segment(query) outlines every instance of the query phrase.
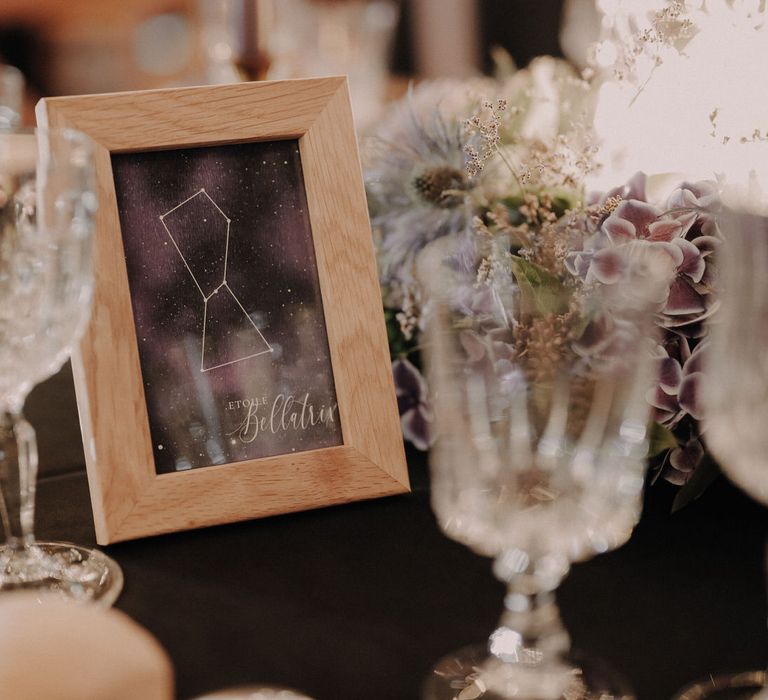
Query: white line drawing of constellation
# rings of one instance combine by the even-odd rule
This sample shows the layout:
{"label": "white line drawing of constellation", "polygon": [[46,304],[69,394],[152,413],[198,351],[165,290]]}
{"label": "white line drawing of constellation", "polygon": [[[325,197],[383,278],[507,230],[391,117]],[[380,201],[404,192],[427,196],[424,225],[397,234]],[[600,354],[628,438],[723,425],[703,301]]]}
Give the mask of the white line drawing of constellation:
{"label": "white line drawing of constellation", "polygon": [[[204,303],[201,361],[200,372],[206,372],[272,352],[274,350],[227,283],[227,267],[229,259],[229,237],[231,220],[205,190],[202,188],[163,214],[158,217],[200,294]],[[215,222],[206,227],[211,238],[216,235],[215,229],[217,225],[224,236],[224,253],[223,260],[199,260],[189,254],[195,250],[187,250],[187,256],[181,249],[186,247],[184,235],[188,232],[183,229],[173,234],[166,218],[177,212],[183,212],[184,207],[193,203],[205,206],[212,205],[213,209],[211,213],[222,218],[225,223],[225,229]],[[254,347],[262,347],[258,351],[233,359],[206,366],[206,352],[216,354],[216,347],[211,336],[212,317],[210,306],[220,299],[224,299],[224,304],[230,304],[229,313],[234,309],[237,315],[241,314],[247,322],[246,329],[254,334]],[[201,212],[202,222],[196,221],[197,225],[208,223],[206,216]],[[216,269],[220,264],[221,270],[219,275]],[[234,302],[235,307],[231,307],[230,300]],[[210,341],[206,348],[206,340]]]}

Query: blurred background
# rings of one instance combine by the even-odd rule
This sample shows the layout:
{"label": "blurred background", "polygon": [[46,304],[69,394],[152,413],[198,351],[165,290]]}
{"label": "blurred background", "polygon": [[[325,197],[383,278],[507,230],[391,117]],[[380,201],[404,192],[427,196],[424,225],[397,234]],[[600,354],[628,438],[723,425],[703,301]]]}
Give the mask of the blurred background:
{"label": "blurred background", "polygon": [[[597,25],[593,0],[124,0],[118,3],[99,0],[5,0],[0,5],[0,62],[19,67],[27,82],[23,119],[31,123],[33,103],[41,96],[102,92],[244,80],[349,73],[359,127],[368,127],[382,101],[402,91],[409,77],[463,77],[491,71],[502,47],[520,68],[538,54],[562,55],[558,34],[563,14],[578,15],[577,43],[591,41]],[[565,36],[566,45],[575,43]]]}

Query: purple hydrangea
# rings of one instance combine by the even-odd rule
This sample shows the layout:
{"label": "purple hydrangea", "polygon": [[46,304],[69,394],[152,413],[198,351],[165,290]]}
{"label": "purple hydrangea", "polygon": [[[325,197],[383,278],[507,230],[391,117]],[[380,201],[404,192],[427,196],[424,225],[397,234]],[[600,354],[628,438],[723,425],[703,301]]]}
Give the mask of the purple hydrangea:
{"label": "purple hydrangea", "polygon": [[426,381],[415,365],[405,358],[398,358],[392,362],[392,368],[403,436],[418,449],[425,451],[430,447],[433,441],[432,416],[428,401],[428,391]]}
{"label": "purple hydrangea", "polygon": [[704,455],[704,448],[699,437],[691,437],[690,439],[678,447],[671,450],[668,460],[662,473],[663,477],[672,484],[682,486],[688,481],[702,462]]}
{"label": "purple hydrangea", "polygon": [[713,289],[716,272],[713,264],[713,256],[719,244],[712,212],[702,207],[711,206],[716,193],[713,183],[684,184],[671,195],[665,211],[645,201],[643,177],[635,176],[631,184],[595,201],[603,207],[611,196],[635,193],[643,199],[623,199],[599,224],[595,232],[584,241],[581,249],[569,253],[566,262],[569,270],[586,281],[612,285],[622,278],[627,266],[627,246],[638,242],[663,251],[671,258],[675,267],[675,277],[659,308],[659,324],[664,328],[696,339],[704,333],[704,320],[715,312],[718,305]]}
{"label": "purple hydrangea", "polygon": [[[719,307],[715,292],[717,278],[716,253],[721,244],[717,224],[717,213],[720,205],[717,185],[712,182],[682,183],[669,197],[664,208],[657,207],[647,201],[644,175],[638,174],[627,184],[601,195],[593,195],[589,200],[598,215],[585,223],[586,234],[580,246],[567,255],[566,264],[570,272],[586,282],[610,286],[625,278],[639,251],[648,256],[652,250],[660,259],[669,260],[674,267],[673,281],[658,299],[657,323],[663,331],[662,345],[658,349],[658,383],[648,394],[654,419],[674,432],[680,444],[667,455],[663,475],[671,482],[681,484],[687,481],[703,458],[704,450],[700,438],[698,421],[702,418],[698,391],[704,378],[701,359],[707,347],[705,322]],[[600,344],[610,343],[609,327],[589,328],[579,344],[591,352]]]}
{"label": "purple hydrangea", "polygon": [[702,358],[707,346],[706,342],[699,343],[691,352],[688,338],[680,336],[675,344],[676,351],[671,354],[668,348],[659,346],[658,353],[658,385],[649,391],[648,400],[654,411],[653,416],[656,421],[673,430],[687,414],[698,421],[702,416],[699,400],[699,389],[703,378],[702,365]]}

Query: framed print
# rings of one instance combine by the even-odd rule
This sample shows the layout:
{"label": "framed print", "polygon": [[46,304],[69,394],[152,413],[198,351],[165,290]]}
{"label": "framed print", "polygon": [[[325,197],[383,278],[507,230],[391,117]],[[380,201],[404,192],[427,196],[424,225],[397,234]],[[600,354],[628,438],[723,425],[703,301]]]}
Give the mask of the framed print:
{"label": "framed print", "polygon": [[94,252],[95,293],[92,320],[72,360],[97,537],[101,544],[150,535],[404,492],[409,488],[367,210],[346,83],[341,77],[43,99],[36,108],[39,124],[80,129],[95,141],[100,203]]}

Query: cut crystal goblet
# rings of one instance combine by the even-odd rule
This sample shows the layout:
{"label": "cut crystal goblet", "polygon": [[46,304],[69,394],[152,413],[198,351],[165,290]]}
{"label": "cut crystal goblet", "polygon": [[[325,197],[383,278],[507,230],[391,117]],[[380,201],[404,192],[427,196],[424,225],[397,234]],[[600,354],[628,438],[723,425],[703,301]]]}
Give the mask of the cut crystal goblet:
{"label": "cut crystal goblet", "polygon": [[[709,325],[709,343],[704,355],[704,371],[701,392],[704,415],[705,440],[708,448],[717,459],[724,473],[736,484],[764,504],[768,504],[768,469],[764,460],[768,442],[764,426],[768,413],[768,254],[768,217],[742,211],[726,210],[719,217],[723,240],[717,251],[718,257],[720,309]],[[675,700],[745,700],[753,698],[765,684],[766,671],[752,671],[707,678],[688,686],[677,695]],[[768,689],[759,698],[768,700]]]}
{"label": "cut crystal goblet", "polygon": [[0,516],[7,538],[0,550],[0,591],[30,589],[52,592],[64,597],[110,605],[121,591],[123,576],[116,563],[99,551],[66,543],[36,542],[34,535],[35,490],[37,473],[37,450],[34,430],[21,413],[29,389],[61,368],[88,321],[92,294],[91,245],[97,203],[91,142],[85,135],[69,130],[0,130]]}
{"label": "cut crystal goblet", "polygon": [[555,592],[572,562],[615,547],[627,538],[638,516],[646,462],[649,409],[645,396],[654,379],[654,315],[669,283],[672,268],[649,246],[631,246],[624,250],[625,277],[610,285],[586,285],[575,290],[521,288],[512,274],[496,268],[491,280],[481,285],[456,278],[433,293],[426,349],[430,386],[433,390],[438,438],[431,454],[432,505],[444,533],[481,554],[494,557],[494,574],[508,585],[502,617],[486,646],[467,647],[440,660],[425,682],[424,697],[429,700],[507,699],[524,700],[615,700],[633,697],[622,681],[604,665],[584,657],[575,660],[555,601]]}

